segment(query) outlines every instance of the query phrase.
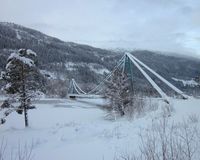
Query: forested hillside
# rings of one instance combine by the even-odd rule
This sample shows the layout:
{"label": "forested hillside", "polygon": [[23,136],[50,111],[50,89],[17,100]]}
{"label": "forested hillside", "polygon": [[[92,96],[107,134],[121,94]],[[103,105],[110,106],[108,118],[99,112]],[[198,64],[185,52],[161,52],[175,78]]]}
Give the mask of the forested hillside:
{"label": "forested hillside", "polygon": [[[106,73],[108,73],[116,64],[123,54],[123,52],[96,48],[86,45],[77,44],[72,42],[65,42],[53,37],[48,36],[38,31],[15,24],[2,22],[0,24],[0,70],[3,70],[6,64],[6,60],[10,53],[21,48],[29,48],[36,52],[38,56],[38,65],[42,73],[47,77],[48,81],[47,89],[49,94],[60,94],[64,96],[70,79],[74,78],[86,91],[92,88],[104,78]],[[182,58],[174,56],[169,56],[148,51],[133,51],[132,54],[133,54],[160,74],[176,85],[180,88],[187,92],[195,92],[200,89],[194,82],[195,77],[200,76],[200,60],[196,60],[191,58]],[[138,71],[134,69],[135,76],[134,79],[135,83],[139,86],[143,86],[145,81]],[[157,79],[154,76],[153,79]],[[61,87],[62,91],[59,91]]]}

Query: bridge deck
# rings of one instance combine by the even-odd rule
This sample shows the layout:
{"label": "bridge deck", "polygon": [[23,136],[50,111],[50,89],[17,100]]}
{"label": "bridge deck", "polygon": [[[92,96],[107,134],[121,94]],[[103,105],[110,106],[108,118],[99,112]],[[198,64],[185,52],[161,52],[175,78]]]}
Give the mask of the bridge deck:
{"label": "bridge deck", "polygon": [[102,95],[98,95],[84,94],[68,94],[68,97],[71,98],[104,98],[106,97]]}

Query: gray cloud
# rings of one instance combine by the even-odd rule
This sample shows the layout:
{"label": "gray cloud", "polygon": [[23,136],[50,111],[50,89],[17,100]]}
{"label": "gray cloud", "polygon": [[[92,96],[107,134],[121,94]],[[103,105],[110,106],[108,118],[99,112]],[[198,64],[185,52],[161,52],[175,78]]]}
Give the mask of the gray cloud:
{"label": "gray cloud", "polygon": [[93,45],[98,47],[115,48],[123,48],[146,49],[165,51],[178,52],[186,54],[196,54],[200,56],[200,0],[139,0],[141,1],[135,0],[56,0],[58,1],[50,0],[3,0],[0,12],[0,21],[10,21],[34,28],[51,35],[67,41],[73,41]]}

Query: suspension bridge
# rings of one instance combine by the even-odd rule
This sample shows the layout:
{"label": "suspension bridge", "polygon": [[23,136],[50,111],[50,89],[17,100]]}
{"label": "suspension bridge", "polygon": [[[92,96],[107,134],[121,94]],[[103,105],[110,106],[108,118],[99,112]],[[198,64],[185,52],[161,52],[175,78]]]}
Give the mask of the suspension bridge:
{"label": "suspension bridge", "polygon": [[186,94],[171,83],[162,76],[157,73],[156,72],[130,53],[125,53],[121,59],[119,60],[117,64],[105,79],[94,88],[90,91],[86,93],[81,89],[74,79],[71,80],[68,90],[68,93],[69,97],[73,98],[78,97],[86,97],[101,96],[100,92],[104,89],[105,83],[105,82],[111,78],[116,71],[116,70],[120,70],[125,73],[127,74],[131,81],[131,83],[130,87],[134,87],[132,81],[133,83],[134,78],[133,74],[132,65],[134,65],[143,76],[149,83],[157,92],[162,99],[167,102],[169,102],[169,96],[163,91],[162,86],[159,86],[150,76],[145,70],[146,70],[152,74],[150,75],[153,75],[166,85],[173,91],[177,94],[183,99],[188,99],[188,97]]}

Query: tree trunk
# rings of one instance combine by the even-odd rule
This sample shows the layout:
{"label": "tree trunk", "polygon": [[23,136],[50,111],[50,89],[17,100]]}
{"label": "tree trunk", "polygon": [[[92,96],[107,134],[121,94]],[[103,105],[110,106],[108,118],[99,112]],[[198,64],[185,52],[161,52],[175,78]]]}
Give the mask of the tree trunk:
{"label": "tree trunk", "polygon": [[24,104],[22,104],[24,111],[24,117],[25,123],[25,127],[28,127],[28,116],[27,109],[27,105],[26,100],[27,102],[26,97],[26,91],[25,80],[24,65],[22,65],[22,103]]}
{"label": "tree trunk", "polygon": [[125,113],[121,105],[118,106],[118,111],[120,112],[120,116],[124,116],[125,114]]}
{"label": "tree trunk", "polygon": [[24,113],[25,123],[25,127],[28,127],[28,114],[26,106],[24,106]]}

